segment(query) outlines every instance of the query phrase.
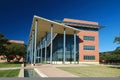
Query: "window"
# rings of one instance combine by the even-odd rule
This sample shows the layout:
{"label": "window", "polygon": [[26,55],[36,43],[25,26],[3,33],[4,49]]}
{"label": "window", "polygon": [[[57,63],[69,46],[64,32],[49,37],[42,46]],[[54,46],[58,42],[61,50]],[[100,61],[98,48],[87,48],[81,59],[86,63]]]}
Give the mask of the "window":
{"label": "window", "polygon": [[95,50],[95,46],[86,46],[85,44],[84,49],[85,50]]}
{"label": "window", "polygon": [[95,60],[95,56],[84,56],[84,60]]}
{"label": "window", "polygon": [[95,39],[95,37],[93,36],[84,36],[84,38],[82,39],[87,40],[94,41]]}
{"label": "window", "polygon": [[4,57],[2,58],[0,59],[2,60],[6,60],[6,58]]}

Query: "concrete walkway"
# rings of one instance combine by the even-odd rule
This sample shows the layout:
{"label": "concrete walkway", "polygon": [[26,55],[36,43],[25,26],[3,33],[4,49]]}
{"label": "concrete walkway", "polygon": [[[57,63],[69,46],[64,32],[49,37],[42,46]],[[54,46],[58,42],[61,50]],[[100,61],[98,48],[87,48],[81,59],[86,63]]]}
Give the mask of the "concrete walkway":
{"label": "concrete walkway", "polygon": [[21,67],[10,67],[8,68],[0,68],[0,70],[10,70],[17,69],[21,69]]}
{"label": "concrete walkway", "polygon": [[55,67],[49,64],[45,64],[47,65],[42,65],[38,67],[36,67],[37,70],[44,74],[48,77],[79,77],[68,72],[58,69]]}

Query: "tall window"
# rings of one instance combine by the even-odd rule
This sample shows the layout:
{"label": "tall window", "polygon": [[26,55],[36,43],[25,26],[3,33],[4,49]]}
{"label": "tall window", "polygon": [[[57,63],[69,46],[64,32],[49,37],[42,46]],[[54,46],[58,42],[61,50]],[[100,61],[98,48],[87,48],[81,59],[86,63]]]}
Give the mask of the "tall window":
{"label": "tall window", "polygon": [[95,60],[95,56],[84,56],[84,60]]}
{"label": "tall window", "polygon": [[95,50],[95,46],[88,46],[86,44],[83,48],[85,49],[83,50]]}
{"label": "tall window", "polygon": [[94,41],[95,39],[95,37],[93,36],[84,36],[83,39],[86,40]]}

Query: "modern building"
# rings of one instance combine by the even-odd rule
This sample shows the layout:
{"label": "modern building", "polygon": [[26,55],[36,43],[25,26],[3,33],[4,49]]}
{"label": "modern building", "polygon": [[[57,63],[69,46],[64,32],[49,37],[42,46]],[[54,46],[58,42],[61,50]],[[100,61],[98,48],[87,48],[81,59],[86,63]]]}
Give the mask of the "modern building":
{"label": "modern building", "polygon": [[89,21],[79,20],[64,18],[64,20],[62,21],[54,21],[43,18],[38,16],[35,16],[34,15],[32,24],[28,41],[27,52],[26,57],[26,61],[32,64],[41,63],[60,64],[68,64],[75,63],[73,64],[84,63],[92,63],[99,64],[99,48],[98,30],[102,27],[98,25],[98,22],[93,22]]}

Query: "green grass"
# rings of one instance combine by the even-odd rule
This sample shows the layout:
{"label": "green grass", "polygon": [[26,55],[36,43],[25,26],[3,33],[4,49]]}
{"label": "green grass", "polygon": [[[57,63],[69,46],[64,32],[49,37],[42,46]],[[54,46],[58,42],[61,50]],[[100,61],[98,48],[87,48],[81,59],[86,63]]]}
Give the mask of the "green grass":
{"label": "green grass", "polygon": [[16,70],[0,70],[0,77],[18,77],[19,73],[20,70],[18,69],[14,69]]}
{"label": "green grass", "polygon": [[21,67],[21,63],[0,63],[0,68],[4,68],[11,67]]}
{"label": "green grass", "polygon": [[82,66],[80,67],[58,67],[58,68],[63,70],[66,71],[67,71],[73,74],[77,75],[81,77],[120,77],[120,67],[114,67],[100,66]]}

